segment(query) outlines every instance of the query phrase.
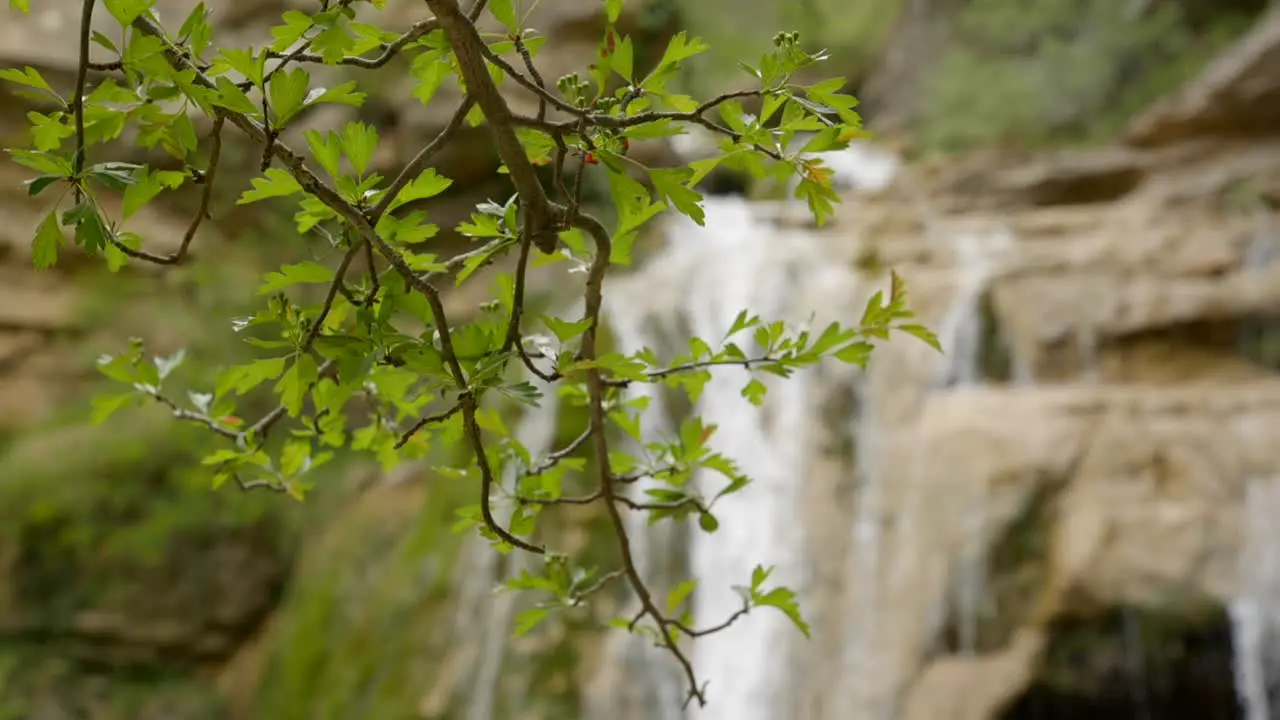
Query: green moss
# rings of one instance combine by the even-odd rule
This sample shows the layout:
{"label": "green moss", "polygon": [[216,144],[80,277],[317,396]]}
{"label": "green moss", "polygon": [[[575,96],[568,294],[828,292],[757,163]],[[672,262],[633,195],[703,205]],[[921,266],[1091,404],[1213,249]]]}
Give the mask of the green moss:
{"label": "green moss", "polygon": [[973,0],[961,14],[959,38],[927,81],[926,108],[918,125],[923,145],[933,150],[952,151],[987,144],[1033,147],[1062,142],[1087,142],[1112,138],[1133,114],[1196,73],[1213,54],[1249,27],[1250,16],[1224,9],[1205,27],[1193,27],[1175,4],[1161,3],[1144,16],[1135,15],[1128,4],[1102,0],[1044,0],[1032,8],[1016,0]]}
{"label": "green moss", "polygon": [[282,720],[362,717],[409,718],[426,689],[452,629],[444,600],[462,536],[450,532],[453,511],[460,499],[451,497],[462,485],[440,481],[434,499],[425,501],[411,489],[379,488],[360,500],[310,545],[280,613],[280,624],[272,635],[266,673],[259,688],[256,716]]}
{"label": "green moss", "polygon": [[0,720],[23,720],[36,717],[75,717],[90,720],[218,720],[224,716],[223,703],[212,688],[205,684],[180,675],[161,672],[146,673],[89,671],[57,655],[57,648],[34,647],[0,648]]}
{"label": "green moss", "polygon": [[[68,527],[59,539],[77,550],[92,547],[105,554],[153,558],[164,550],[164,538],[185,528],[208,527],[234,528],[291,515],[276,496],[211,491],[209,472],[199,464],[200,453],[218,441],[200,428],[176,422],[163,411],[144,409],[115,416],[108,424],[96,426],[86,421],[63,422],[22,434],[0,457],[0,517],[6,521],[0,533],[36,526],[64,524]],[[128,525],[112,522],[128,518]]]}

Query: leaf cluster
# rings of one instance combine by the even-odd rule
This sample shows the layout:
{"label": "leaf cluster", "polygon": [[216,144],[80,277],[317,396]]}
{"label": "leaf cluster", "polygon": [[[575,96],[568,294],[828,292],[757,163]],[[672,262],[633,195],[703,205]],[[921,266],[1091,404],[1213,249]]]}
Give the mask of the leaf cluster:
{"label": "leaf cluster", "polygon": [[[185,356],[152,357],[140,339],[97,365],[122,391],[94,400],[97,421],[132,403],[162,403],[179,420],[203,425],[225,442],[204,457],[215,488],[227,482],[306,498],[317,469],[345,450],[368,452],[388,468],[442,446],[467,447],[467,461],[439,472],[474,486],[475,503],[459,511],[457,530],[480,532],[500,552],[534,552],[546,561],[506,585],[547,597],[516,621],[519,634],[556,612],[578,606],[612,581],[624,581],[640,603],[639,613],[613,623],[665,647],[685,671],[691,701],[706,702],[684,643],[727,627],[756,607],[774,607],[809,634],[791,589],[765,586],[771,569],[760,567],[740,590],[744,607],[722,622],[699,629],[685,605],[694,581],[679,584],[663,602],[654,597],[632,558],[625,513],[645,513],[651,523],[695,520],[702,532],[718,530],[717,501],[750,488],[749,472],[712,448],[715,427],[691,416],[673,436],[654,440],[640,430],[646,404],[621,392],[633,383],[664,384],[696,399],[716,367],[737,366],[751,371],[741,393],[749,404],[764,403],[767,373],[784,378],[827,359],[865,366],[876,342],[896,328],[938,345],[927,329],[910,322],[906,286],[895,274],[887,297],[877,293],[858,322],[810,333],[743,312],[722,339],[691,338],[687,354],[665,361],[650,349],[632,354],[600,351],[597,337],[609,270],[628,261],[632,244],[648,223],[669,210],[706,222],[698,182],[722,163],[764,178],[800,178],[795,190],[821,223],[839,200],[819,152],[841,148],[862,134],[854,98],[840,93],[841,79],[799,85],[795,73],[826,58],[803,48],[797,33],[779,33],[755,62],[741,64],[749,86],[702,102],[668,89],[683,63],[708,48],[700,39],[677,33],[651,71],[638,73],[632,40],[618,30],[624,0],[603,0],[606,25],[591,66],[547,84],[535,65],[545,41],[518,0],[478,0],[464,13],[456,0],[425,0],[422,19],[402,34],[375,24],[382,1],[326,0],[312,11],[289,10],[263,46],[217,47],[208,9],[201,3],[173,30],[162,25],[151,0],[84,0],[77,86],[64,95],[32,67],[0,71],[1,78],[47,103],[49,111],[30,113],[30,145],[7,152],[33,172],[27,191],[50,200],[32,241],[37,268],[53,267],[71,241],[115,270],[131,262],[185,263],[210,205],[224,134],[234,127],[262,150],[261,172],[238,194],[237,204],[290,199],[297,233],[321,240],[328,257],[281,265],[261,278],[259,311],[231,322],[260,357],[224,369],[212,386],[175,395],[170,386]],[[380,137],[372,125],[354,121],[327,132],[307,131],[302,149],[281,142],[282,132],[315,106],[330,103],[359,106],[367,99],[354,79],[326,88],[312,78],[312,66],[376,69],[397,56],[408,56],[418,102],[431,103],[446,82],[460,86],[463,98],[448,124],[392,178],[372,169]],[[456,229],[475,243],[466,253],[448,255],[431,243],[439,229],[421,203],[447,191],[453,182],[432,165],[438,152],[467,124],[489,129],[516,193],[502,202],[484,202]],[[504,401],[536,406],[543,398],[533,376],[587,411],[588,429],[571,443],[536,457],[514,437],[498,409]],[[616,568],[584,568],[544,545],[552,505],[599,505],[616,533]],[[159,255],[128,225],[132,214],[186,184],[204,185],[201,205],[175,252]],[[581,318],[529,317],[524,308],[529,263],[564,263],[583,272]],[[716,156],[674,167],[647,167],[627,154],[632,143],[680,134],[696,124],[720,138]],[[447,318],[441,294],[472,279],[477,270],[511,256],[515,268],[499,275],[482,313],[465,324]],[[89,162],[96,148],[126,135],[172,156],[180,170],[111,161]],[[610,229],[582,206],[583,177],[604,174],[618,220]],[[501,87],[515,83],[536,94],[537,115],[520,115],[508,105]],[[274,397],[275,408],[250,422],[236,409],[257,393]],[[90,29],[94,10],[108,11],[119,30],[110,36]],[[720,488],[698,487],[692,478],[704,469],[724,479]],[[123,212],[113,218],[102,201],[107,193],[123,193]],[[481,33],[478,22],[486,11],[503,27],[499,33]],[[89,61],[93,44],[112,56],[107,63]],[[640,449],[624,453],[616,441],[629,436]],[[593,488],[583,495],[569,492],[583,481]]]}

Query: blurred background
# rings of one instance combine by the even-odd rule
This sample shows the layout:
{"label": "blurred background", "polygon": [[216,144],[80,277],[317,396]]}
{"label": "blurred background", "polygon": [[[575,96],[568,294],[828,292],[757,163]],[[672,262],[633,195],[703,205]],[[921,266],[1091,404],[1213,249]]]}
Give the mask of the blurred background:
{"label": "blurred background", "polygon": [[[712,703],[681,712],[683,681],[670,657],[600,625],[631,606],[624,590],[511,640],[513,616],[529,599],[491,591],[528,559],[497,557],[483,541],[449,530],[474,488],[431,472],[431,460],[384,469],[365,455],[330,464],[307,502],[211,487],[197,460],[211,439],[150,407],[92,424],[90,399],[103,390],[93,360],[141,336],[156,353],[187,348],[186,381],[206,384],[221,364],[250,356],[227,320],[254,307],[258,273],[283,261],[335,258],[296,235],[288,207],[233,204],[255,173],[261,151],[229,132],[213,217],[196,240],[196,262],[161,273],[143,266],[109,274],[100,261],[68,255],[54,271],[33,271],[28,240],[47,208],[21,185],[28,171],[0,159],[0,720],[467,719],[939,720],[1122,719],[1268,720],[1280,717],[1280,272],[1280,11],[1259,0],[629,0],[622,24],[650,65],[678,30],[706,38],[712,47],[679,80],[698,97],[747,84],[736,61],[759,58],[778,29],[798,30],[807,49],[829,48],[833,59],[814,77],[844,76],[875,139],[829,159],[847,197],[834,220],[818,229],[781,194],[727,174],[709,179],[707,226],[661,218],[611,285],[608,306],[612,342],[673,353],[690,334],[719,338],[742,306],[774,319],[854,322],[892,268],[908,279],[914,307],[943,340],[945,356],[905,336],[880,348],[866,373],[825,366],[774,387],[758,411],[737,394],[747,378],[726,373],[709,385],[696,410],[722,427],[714,442],[758,481],[719,508],[720,530],[711,536],[670,524],[633,527],[644,572],[660,592],[691,574],[701,583],[692,603],[702,624],[734,610],[729,585],[744,583],[754,563],[776,564],[775,578],[796,588],[814,636],[808,640],[768,608],[690,650]],[[362,109],[322,105],[286,136],[362,118],[380,129],[379,168],[392,174],[449,119],[456,88],[422,106],[408,61],[357,76],[371,97]],[[36,66],[61,90],[73,87],[78,1],[38,0],[29,16],[0,13],[0,66]],[[462,134],[438,163],[455,184],[425,208],[444,229],[464,219],[476,202],[509,195],[484,128]],[[592,62],[603,19],[599,1],[524,0],[530,25],[551,38],[537,62],[553,79]],[[308,0],[207,0],[221,46],[265,42],[284,11]],[[559,513],[547,543],[607,568],[616,562],[610,533],[592,512]],[[510,421],[535,454],[562,445],[586,427],[579,413],[550,404]],[[180,239],[195,199],[177,192],[128,221],[158,252]],[[566,310],[579,277],[549,265],[533,281],[539,307]],[[30,102],[0,87],[2,146],[27,145]],[[655,395],[646,424],[657,433],[693,409],[678,396]],[[698,141],[636,148],[657,166],[702,153]],[[483,276],[447,298],[460,321],[487,296]],[[422,17],[422,3],[392,0],[380,23],[401,30]],[[162,20],[174,30],[196,3],[159,0]],[[163,155],[122,141],[112,157],[165,164]],[[435,246],[463,250],[463,239],[442,231]],[[346,70],[322,68],[316,82],[339,82]],[[511,103],[528,110],[533,100],[512,90]]]}

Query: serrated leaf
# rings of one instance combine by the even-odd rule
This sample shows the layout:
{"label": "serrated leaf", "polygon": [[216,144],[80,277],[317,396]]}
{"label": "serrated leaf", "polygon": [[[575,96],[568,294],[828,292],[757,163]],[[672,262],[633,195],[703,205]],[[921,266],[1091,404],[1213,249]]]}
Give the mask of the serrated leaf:
{"label": "serrated leaf", "polygon": [[332,282],[335,276],[333,269],[320,263],[312,261],[305,261],[300,263],[283,265],[279,271],[268,272],[264,276],[262,285],[258,288],[257,295],[264,295],[271,294],[296,284],[326,284]]}
{"label": "serrated leaf", "polygon": [[13,68],[0,69],[0,79],[20,85],[45,92],[57,99],[59,96],[36,69],[30,66],[26,66],[21,69]]}
{"label": "serrated leaf", "polygon": [[808,639],[811,634],[811,630],[809,625],[801,616],[794,591],[783,587],[779,587],[762,594],[753,593],[753,601],[754,605],[773,607],[784,613]]}
{"label": "serrated leaf", "polygon": [[273,127],[277,131],[284,127],[304,108],[308,93],[310,78],[309,74],[301,68],[293,68],[272,74],[268,86],[268,95]]}
{"label": "serrated leaf", "polygon": [[251,180],[252,189],[244,191],[237,201],[237,204],[247,204],[273,197],[286,197],[303,191],[302,187],[287,171],[277,168],[268,168],[262,177]]}
{"label": "serrated leaf", "polygon": [[121,26],[127,27],[135,20],[150,9],[156,0],[103,0],[108,10]]}
{"label": "serrated leaf", "polygon": [[282,405],[290,417],[298,417],[311,386],[318,379],[318,368],[313,358],[309,355],[300,355],[292,366],[281,377],[274,389],[280,396]]}
{"label": "serrated leaf", "polygon": [[542,319],[547,326],[562,344],[586,332],[592,326],[592,318],[587,318],[574,322],[568,321],[550,316],[544,315]]}
{"label": "serrated leaf", "polygon": [[349,122],[343,128],[341,134],[341,142],[343,150],[358,176],[364,176],[378,146],[378,133],[372,125],[360,122]]}
{"label": "serrated leaf", "polygon": [[758,407],[763,404],[767,391],[767,387],[759,380],[754,378],[741,390],[741,395],[752,404]]}
{"label": "serrated leaf", "polygon": [[225,76],[218,76],[215,81],[217,95],[211,102],[215,105],[240,113],[252,116],[258,114],[259,109],[239,87]]}
{"label": "serrated leaf", "polygon": [[433,168],[428,168],[399,191],[389,206],[388,210],[393,210],[407,203],[436,196],[448,189],[452,184],[452,179],[442,176]]}
{"label": "serrated leaf", "polygon": [[621,77],[630,84],[632,80],[634,59],[634,50],[630,37],[623,37],[621,41],[616,43],[616,47],[610,57],[610,67]]}
{"label": "serrated leaf", "polygon": [[80,204],[64,215],[64,225],[70,217],[75,225],[74,237],[77,244],[91,252],[100,251],[110,243],[111,232],[104,219],[95,206],[87,202]]}
{"label": "serrated leaf", "polygon": [[703,196],[685,184],[692,174],[685,168],[673,169],[650,169],[650,176],[661,197],[669,204],[701,226],[705,224],[705,211],[701,204]]}
{"label": "serrated leaf", "polygon": [[292,9],[283,13],[281,18],[285,24],[281,26],[275,26],[269,29],[274,40],[270,48],[277,52],[284,52],[300,40],[303,36],[313,25],[312,18],[301,11]]}

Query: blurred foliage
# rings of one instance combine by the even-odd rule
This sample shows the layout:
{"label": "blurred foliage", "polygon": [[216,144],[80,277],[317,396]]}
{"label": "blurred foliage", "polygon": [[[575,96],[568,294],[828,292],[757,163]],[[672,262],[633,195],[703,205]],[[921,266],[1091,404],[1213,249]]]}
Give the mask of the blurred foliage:
{"label": "blurred foliage", "polygon": [[704,55],[690,60],[682,77],[690,92],[698,96],[713,96],[727,87],[740,85],[743,75],[738,63],[744,58],[753,58],[779,28],[798,31],[805,48],[811,52],[824,48],[830,51],[831,59],[824,71],[836,70],[850,79],[860,77],[883,48],[905,5],[904,0],[741,0],[733,3],[717,2],[683,2],[679,0],[648,0],[650,14],[676,13],[682,26],[691,34],[705,39],[711,47]]}
{"label": "blurred foliage", "polygon": [[936,150],[951,151],[992,144],[1032,147],[1053,143],[1111,139],[1133,114],[1196,73],[1212,55],[1249,27],[1250,16],[1225,9],[1206,25],[1193,25],[1178,5],[1168,2],[1135,4],[1110,0],[1037,0],[1033,8],[1021,0],[973,0],[961,14],[957,40],[927,82],[926,109],[918,125],[923,146]]}

